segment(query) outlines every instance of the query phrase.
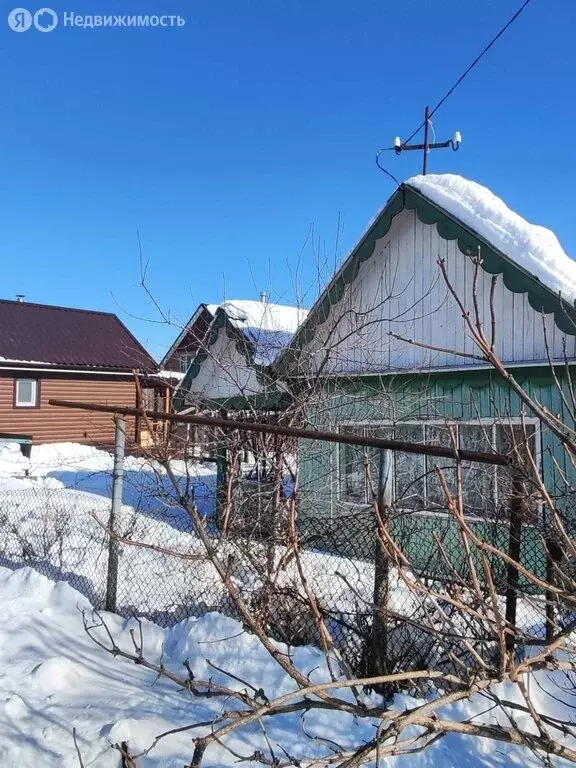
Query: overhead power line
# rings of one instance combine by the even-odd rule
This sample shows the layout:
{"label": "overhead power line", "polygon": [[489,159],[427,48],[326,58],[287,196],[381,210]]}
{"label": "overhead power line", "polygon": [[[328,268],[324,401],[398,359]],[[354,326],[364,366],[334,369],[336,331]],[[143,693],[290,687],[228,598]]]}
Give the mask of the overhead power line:
{"label": "overhead power line", "polygon": [[[482,59],[491,48],[521,14],[532,0],[525,0],[515,13],[491,40],[469,66],[455,82],[440,100],[431,110],[428,117],[431,118]],[[425,127],[426,121],[423,121],[418,127],[402,144],[408,144],[421,129]]]}

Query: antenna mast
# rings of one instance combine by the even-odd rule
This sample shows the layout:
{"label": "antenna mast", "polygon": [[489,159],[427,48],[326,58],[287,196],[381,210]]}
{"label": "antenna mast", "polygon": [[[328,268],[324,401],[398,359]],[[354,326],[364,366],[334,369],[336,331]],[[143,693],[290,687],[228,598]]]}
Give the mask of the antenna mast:
{"label": "antenna mast", "polygon": [[424,127],[424,144],[403,144],[399,136],[395,138],[393,148],[397,155],[401,154],[405,151],[423,151],[423,167],[422,172],[425,176],[428,171],[428,159],[431,150],[435,149],[450,148],[454,151],[458,151],[462,142],[462,137],[460,132],[456,131],[453,138],[444,142],[439,142],[429,143],[429,131],[431,123],[430,116],[430,107],[426,106],[425,110]]}

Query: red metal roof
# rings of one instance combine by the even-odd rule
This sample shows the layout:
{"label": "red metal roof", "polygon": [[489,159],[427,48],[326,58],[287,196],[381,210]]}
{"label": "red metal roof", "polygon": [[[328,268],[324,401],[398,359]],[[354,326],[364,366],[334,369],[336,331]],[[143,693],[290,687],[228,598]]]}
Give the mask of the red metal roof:
{"label": "red metal roof", "polygon": [[19,362],[42,363],[50,365],[131,371],[135,368],[148,372],[157,370],[157,365],[153,359],[115,314],[95,311],[6,300],[0,300],[0,367]]}

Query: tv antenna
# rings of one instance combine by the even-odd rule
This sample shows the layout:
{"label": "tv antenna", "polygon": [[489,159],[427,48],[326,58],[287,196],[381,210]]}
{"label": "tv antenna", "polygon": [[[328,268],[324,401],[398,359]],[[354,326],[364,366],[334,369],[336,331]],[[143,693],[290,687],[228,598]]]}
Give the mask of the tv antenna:
{"label": "tv antenna", "polygon": [[411,144],[403,143],[400,137],[395,137],[393,147],[389,148],[399,155],[406,151],[423,151],[423,165],[422,172],[425,176],[428,171],[428,159],[431,150],[437,149],[450,148],[454,151],[458,151],[462,142],[462,134],[458,131],[455,132],[453,138],[443,142],[430,142],[429,138],[431,125],[430,112],[430,107],[426,106],[425,110],[424,127],[424,143],[420,144]]}

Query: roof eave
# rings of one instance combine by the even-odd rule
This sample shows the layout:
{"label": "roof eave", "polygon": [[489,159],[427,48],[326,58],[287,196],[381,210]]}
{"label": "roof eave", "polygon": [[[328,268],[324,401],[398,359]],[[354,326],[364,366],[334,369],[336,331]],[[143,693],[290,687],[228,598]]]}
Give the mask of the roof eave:
{"label": "roof eave", "polygon": [[83,365],[75,363],[44,363],[37,361],[32,362],[22,361],[0,361],[0,370],[53,371],[62,371],[64,370],[76,373],[97,374],[107,374],[132,376],[136,369],[140,375],[145,376],[155,375],[156,369],[139,367],[97,366]]}

